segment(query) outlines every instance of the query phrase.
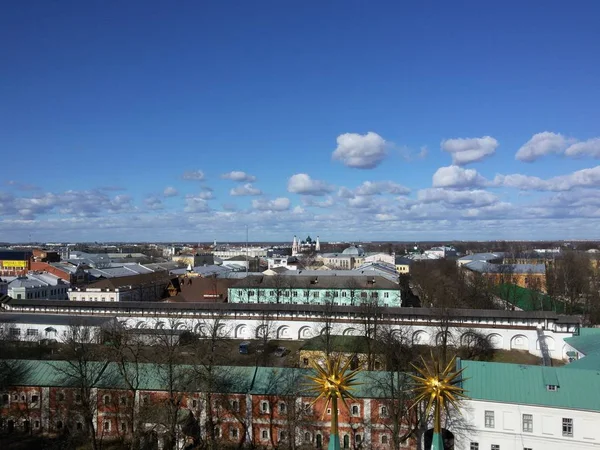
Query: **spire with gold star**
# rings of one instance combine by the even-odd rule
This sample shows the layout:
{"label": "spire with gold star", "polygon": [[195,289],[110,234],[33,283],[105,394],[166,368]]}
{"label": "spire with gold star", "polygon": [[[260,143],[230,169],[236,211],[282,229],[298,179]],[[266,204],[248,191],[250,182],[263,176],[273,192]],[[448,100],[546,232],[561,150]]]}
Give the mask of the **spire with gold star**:
{"label": "spire with gold star", "polygon": [[462,399],[467,397],[464,392],[463,388],[458,385],[463,381],[461,376],[464,368],[457,371],[455,370],[455,357],[442,369],[439,359],[435,359],[431,353],[431,361],[429,364],[421,357],[423,367],[419,367],[412,365],[419,375],[410,375],[416,384],[413,391],[416,395],[414,406],[426,401],[425,413],[428,418],[433,409],[434,427],[433,439],[431,449],[434,450],[444,450],[443,440],[441,434],[441,414],[444,410],[447,414],[450,406],[452,406],[458,411],[460,411],[458,402]]}
{"label": "spire with gold star", "polygon": [[325,368],[313,360],[312,367],[317,372],[317,376],[306,376],[311,382],[307,390],[314,395],[318,395],[312,403],[314,404],[321,399],[326,399],[326,403],[323,411],[323,417],[328,407],[331,407],[331,429],[328,450],[340,450],[340,442],[338,428],[338,398],[348,409],[347,399],[354,400],[355,398],[351,392],[356,386],[361,384],[356,381],[356,376],[360,371],[360,369],[348,370],[352,360],[350,357],[346,363],[342,365],[340,356],[326,359]]}

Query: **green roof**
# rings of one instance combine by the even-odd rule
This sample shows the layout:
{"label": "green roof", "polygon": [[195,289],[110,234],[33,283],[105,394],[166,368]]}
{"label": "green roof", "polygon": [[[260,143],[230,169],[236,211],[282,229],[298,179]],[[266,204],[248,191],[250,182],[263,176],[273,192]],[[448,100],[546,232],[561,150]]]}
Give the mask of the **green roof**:
{"label": "green roof", "polygon": [[[568,369],[561,367],[550,367],[474,361],[459,361],[460,368],[465,366],[463,387],[466,391],[467,396],[474,400],[534,405],[572,409],[600,411],[600,371],[596,370]],[[555,391],[549,391],[546,384],[555,384],[560,387]]]}
{"label": "green roof", "polygon": [[564,303],[559,301],[555,301],[548,295],[540,292],[525,288],[512,284],[501,284],[496,287],[496,294],[501,298],[509,302],[515,306],[525,311],[535,311],[539,310],[550,311],[554,311],[558,313],[564,313]]}
{"label": "green roof", "polygon": [[600,353],[600,328],[580,328],[578,336],[574,336],[564,339],[565,342],[578,351],[586,355],[589,355],[593,353]]}

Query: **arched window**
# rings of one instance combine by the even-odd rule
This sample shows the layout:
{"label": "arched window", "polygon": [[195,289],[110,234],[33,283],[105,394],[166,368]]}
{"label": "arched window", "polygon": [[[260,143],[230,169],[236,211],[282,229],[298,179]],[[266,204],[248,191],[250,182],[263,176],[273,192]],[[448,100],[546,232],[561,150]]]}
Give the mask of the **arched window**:
{"label": "arched window", "polygon": [[304,436],[304,440],[307,444],[308,443],[311,441],[311,434],[309,432],[305,432]]}
{"label": "arched window", "polygon": [[318,449],[322,448],[322,436],[321,434],[317,434],[316,437],[316,448],[318,448]]}
{"label": "arched window", "polygon": [[382,435],[381,438],[381,444],[388,444],[388,436],[386,435]]}
{"label": "arched window", "polygon": [[343,448],[347,449],[350,448],[350,441],[349,434],[348,436],[347,434],[343,436]]}

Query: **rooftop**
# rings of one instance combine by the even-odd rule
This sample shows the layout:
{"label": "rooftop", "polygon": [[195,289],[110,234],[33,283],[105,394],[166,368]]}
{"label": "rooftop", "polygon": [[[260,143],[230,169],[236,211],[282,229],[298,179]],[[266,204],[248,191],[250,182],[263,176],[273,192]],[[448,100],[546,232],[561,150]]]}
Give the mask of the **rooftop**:
{"label": "rooftop", "polygon": [[[600,371],[596,370],[568,369],[561,367],[551,367],[475,361],[458,361],[459,367],[465,367],[463,386],[468,397],[474,400],[479,400],[504,403],[522,404],[593,411],[600,411]],[[547,384],[554,384],[559,387],[554,391],[548,391]]]}

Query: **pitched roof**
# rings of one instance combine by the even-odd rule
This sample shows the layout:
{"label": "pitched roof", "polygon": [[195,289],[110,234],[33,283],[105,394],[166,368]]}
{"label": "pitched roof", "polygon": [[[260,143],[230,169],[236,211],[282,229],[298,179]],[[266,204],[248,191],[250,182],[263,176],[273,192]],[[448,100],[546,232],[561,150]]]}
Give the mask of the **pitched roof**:
{"label": "pitched roof", "polygon": [[86,288],[103,289],[109,289],[114,290],[122,287],[131,286],[148,285],[160,283],[167,283],[171,278],[166,272],[151,272],[149,273],[118,277],[105,279],[89,284]]}
{"label": "pitched roof", "polygon": [[[559,367],[551,367],[475,361],[458,361],[459,367],[465,367],[463,386],[470,399],[506,403],[521,404],[583,410],[600,411],[600,371],[596,370],[567,369]],[[556,384],[559,388],[553,392],[547,389],[547,384]]]}

